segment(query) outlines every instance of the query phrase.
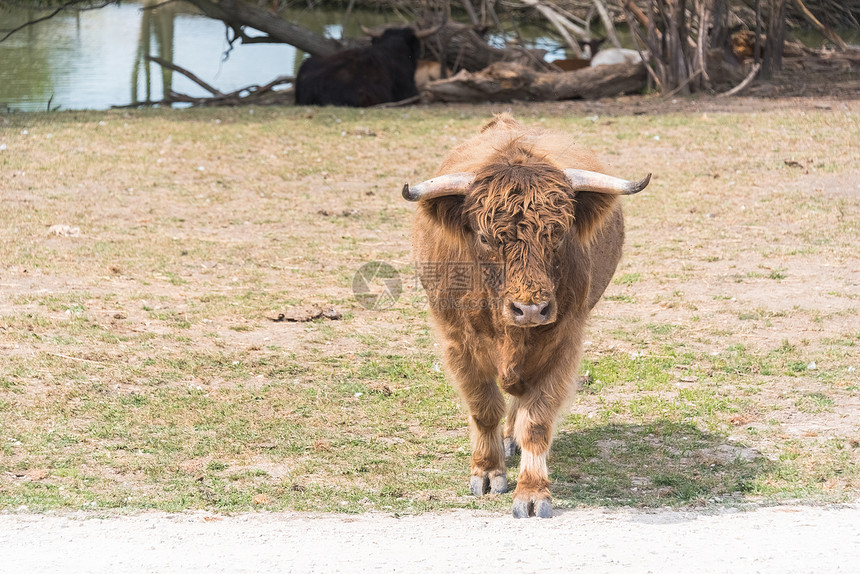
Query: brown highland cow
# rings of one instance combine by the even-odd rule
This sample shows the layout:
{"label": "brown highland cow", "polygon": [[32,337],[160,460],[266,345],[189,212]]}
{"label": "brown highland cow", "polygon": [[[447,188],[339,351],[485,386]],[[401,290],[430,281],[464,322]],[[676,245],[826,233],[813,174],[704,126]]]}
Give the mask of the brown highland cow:
{"label": "brown highland cow", "polygon": [[[604,175],[593,154],[572,145],[570,136],[522,126],[508,114],[499,114],[477,136],[456,148],[444,161],[437,177],[403,190],[404,199],[418,202],[414,232],[414,248],[419,276],[428,296],[431,312],[443,350],[447,371],[468,409],[472,449],[470,489],[474,495],[507,492],[505,456],[521,448],[520,470],[513,499],[514,517],[551,517],[552,508],[546,459],[556,420],[572,393],[582,349],[583,333],[588,314],[605,290],[620,259],[624,235],[622,210],[617,196],[641,192],[651,177],[635,183]],[[511,395],[504,430],[505,402],[501,389]]]}

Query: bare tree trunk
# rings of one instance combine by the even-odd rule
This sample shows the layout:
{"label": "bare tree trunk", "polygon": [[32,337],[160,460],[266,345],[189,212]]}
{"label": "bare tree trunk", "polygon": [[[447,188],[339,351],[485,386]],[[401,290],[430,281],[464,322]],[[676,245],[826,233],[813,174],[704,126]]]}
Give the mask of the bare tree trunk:
{"label": "bare tree trunk", "polygon": [[[334,53],[343,48],[343,44],[335,40],[321,36],[301,26],[285,20],[269,12],[241,2],[237,0],[187,0],[211,18],[223,21],[229,27],[242,39],[243,43],[286,43],[310,54],[324,56]],[[249,38],[244,33],[244,27],[251,27],[267,35],[260,38]]]}
{"label": "bare tree trunk", "polygon": [[692,59],[692,72],[690,76],[690,84],[695,91],[699,91],[710,83],[707,68],[707,56],[706,51],[709,44],[709,31],[712,16],[710,8],[713,0],[695,0],[696,12],[698,19],[698,26],[696,44],[696,49]]}
{"label": "bare tree trunk", "polygon": [[769,0],[769,8],[767,26],[767,35],[765,40],[764,53],[760,75],[763,79],[771,79],[775,73],[781,72],[785,32],[786,10],[786,0]]}
{"label": "bare tree trunk", "polygon": [[718,84],[739,80],[743,77],[731,53],[729,38],[729,6],[727,0],[649,0],[648,9],[643,11],[630,0],[623,0],[625,15],[638,50],[642,43],[646,46],[649,53],[645,63],[649,73],[660,91],[667,95],[682,94],[715,89]]}
{"label": "bare tree trunk", "polygon": [[754,56],[754,64],[760,64],[761,56],[760,52],[761,50],[761,0],[756,0],[755,11],[755,27]]}
{"label": "bare tree trunk", "polygon": [[688,32],[686,21],[686,0],[657,0],[658,12],[663,24],[662,44],[659,56],[663,64],[665,76],[662,80],[663,87],[674,92],[678,90],[683,94],[689,94],[690,60],[687,52]]}

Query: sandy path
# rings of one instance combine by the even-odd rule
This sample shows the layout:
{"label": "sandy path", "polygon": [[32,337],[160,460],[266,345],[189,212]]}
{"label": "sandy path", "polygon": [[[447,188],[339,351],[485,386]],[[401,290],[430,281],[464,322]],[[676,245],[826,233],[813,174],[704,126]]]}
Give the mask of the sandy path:
{"label": "sandy path", "polygon": [[802,572],[855,573],[860,571],[860,503],[836,508],[787,506],[744,512],[726,511],[719,513],[577,510],[564,512],[551,520],[516,521],[507,516],[461,511],[396,518],[389,515],[249,514],[221,518],[197,513],[170,515],[156,513],[100,519],[79,515],[62,516],[19,514],[0,515],[0,572],[126,573],[169,573],[404,572],[489,572],[511,567],[518,572]]}

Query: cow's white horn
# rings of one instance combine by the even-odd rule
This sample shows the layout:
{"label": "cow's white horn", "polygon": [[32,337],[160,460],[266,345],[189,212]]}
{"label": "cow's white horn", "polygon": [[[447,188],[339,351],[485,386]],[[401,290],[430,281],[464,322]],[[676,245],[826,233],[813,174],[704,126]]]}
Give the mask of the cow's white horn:
{"label": "cow's white horn", "polygon": [[619,195],[631,195],[639,192],[645,188],[650,181],[651,175],[650,173],[643,179],[639,181],[631,181],[606,175],[601,173],[591,171],[576,169],[567,169],[563,171],[574,191],[583,191]]}
{"label": "cow's white horn", "polygon": [[441,24],[428,29],[416,29],[415,34],[418,39],[424,39],[436,33],[442,28]]}
{"label": "cow's white horn", "polygon": [[423,199],[430,199],[444,196],[455,195],[462,195],[466,193],[473,182],[475,177],[473,173],[461,172],[459,173],[447,174],[430,179],[411,187],[406,183],[402,190],[402,196],[408,201],[417,201]]}
{"label": "cow's white horn", "polygon": [[383,32],[365,27],[364,25],[361,25],[360,28],[365,35],[374,38],[381,38]]}

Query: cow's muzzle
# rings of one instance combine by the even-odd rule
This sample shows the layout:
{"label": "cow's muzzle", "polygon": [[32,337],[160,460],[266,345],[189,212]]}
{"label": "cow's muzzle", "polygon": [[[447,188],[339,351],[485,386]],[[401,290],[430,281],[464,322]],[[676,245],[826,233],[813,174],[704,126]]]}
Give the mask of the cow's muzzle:
{"label": "cow's muzzle", "polygon": [[557,309],[554,301],[552,299],[535,303],[531,302],[527,303],[509,300],[505,308],[505,316],[510,325],[525,327],[530,327],[550,324],[556,320]]}

